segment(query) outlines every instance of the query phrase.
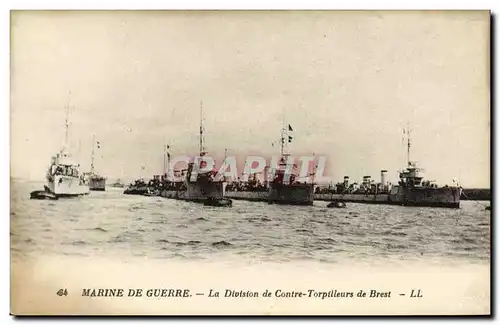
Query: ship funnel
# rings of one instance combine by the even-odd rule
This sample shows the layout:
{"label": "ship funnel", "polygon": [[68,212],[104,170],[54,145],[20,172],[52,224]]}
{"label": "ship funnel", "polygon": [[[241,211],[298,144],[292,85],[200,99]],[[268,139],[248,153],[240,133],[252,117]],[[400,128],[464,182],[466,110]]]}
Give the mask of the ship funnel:
{"label": "ship funnel", "polygon": [[381,184],[386,185],[386,183],[387,179],[386,181],[387,170],[381,170]]}
{"label": "ship funnel", "polygon": [[349,176],[344,176],[344,186],[347,187],[349,186]]}
{"label": "ship funnel", "polygon": [[270,166],[265,166],[264,171],[264,183],[267,188],[269,186],[270,176],[271,176],[269,172],[269,170]]}

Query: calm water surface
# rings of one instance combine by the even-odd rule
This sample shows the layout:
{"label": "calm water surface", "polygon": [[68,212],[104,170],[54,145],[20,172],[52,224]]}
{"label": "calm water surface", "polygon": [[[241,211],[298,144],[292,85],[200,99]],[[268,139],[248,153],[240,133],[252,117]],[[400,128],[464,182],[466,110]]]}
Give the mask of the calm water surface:
{"label": "calm water surface", "polygon": [[440,263],[489,264],[490,252],[490,212],[483,209],[489,202],[462,201],[460,209],[420,208],[348,203],[346,209],[327,209],[327,202],[316,202],[311,207],[280,206],[254,202],[233,201],[233,208],[207,207],[199,204],[161,198],[123,195],[123,189],[108,188],[106,192],[93,192],[85,197],[53,201],[29,200],[30,191],[43,189],[43,183],[14,180],[11,185],[11,249],[13,259],[36,255],[117,257],[124,260],[140,257],[151,259],[210,260],[221,256],[225,258],[240,257],[250,262],[312,260],[317,262],[336,263],[353,261],[369,263],[374,260],[389,260],[396,263],[404,263],[410,260]]}

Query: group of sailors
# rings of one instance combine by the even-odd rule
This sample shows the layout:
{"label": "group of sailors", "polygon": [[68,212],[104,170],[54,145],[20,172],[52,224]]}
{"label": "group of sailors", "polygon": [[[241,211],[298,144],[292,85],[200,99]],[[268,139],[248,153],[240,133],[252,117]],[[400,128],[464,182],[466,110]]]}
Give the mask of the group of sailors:
{"label": "group of sailors", "polygon": [[155,175],[154,178],[146,182],[142,179],[135,180],[134,182],[129,184],[128,188],[132,189],[132,188],[136,189],[143,188],[148,188],[152,190],[159,190],[157,191],[166,190],[181,190],[186,187],[183,181],[178,181],[174,182],[169,180],[163,176]]}
{"label": "group of sailors", "polygon": [[50,168],[50,174],[54,176],[58,175],[74,177],[78,177],[79,175],[79,171],[77,167],[76,166],[64,165],[59,165],[53,164]]}
{"label": "group of sailors", "polygon": [[327,187],[322,187],[318,186],[315,190],[315,194],[378,194],[387,193],[390,191],[391,185],[390,183],[386,184],[379,183],[377,184],[373,183],[369,184],[363,184],[359,185],[356,183],[349,184],[347,187],[344,182],[340,182],[332,186],[331,184]]}
{"label": "group of sailors", "polygon": [[[155,175],[147,182],[142,179],[136,180],[127,187],[137,189],[142,187],[146,187],[152,190],[180,190],[187,189],[183,179],[191,177],[191,170],[188,168],[186,173],[181,174],[186,177],[177,178],[177,180],[173,181],[167,178],[167,175]],[[237,180],[227,182],[226,191],[252,191],[256,192],[268,190],[268,185],[257,178],[254,173],[247,181],[242,181],[238,176]],[[213,178],[214,172],[210,172],[198,175],[197,181],[209,180]],[[278,173],[274,178],[273,183],[283,181],[283,174]],[[301,184],[296,179],[295,175],[291,174],[289,184]]]}
{"label": "group of sailors", "polygon": [[[53,181],[55,176],[64,176],[68,177],[79,178],[80,185],[88,182],[88,178],[84,174],[79,172],[79,170],[78,166],[70,165],[61,165],[53,163],[49,168],[47,176],[48,181]],[[62,183],[62,178],[58,181]]]}
{"label": "group of sailors", "polygon": [[244,182],[239,179],[237,181],[229,182],[226,186],[226,191],[242,191],[263,192],[268,190],[267,186],[257,179],[257,180],[253,179],[248,181],[249,182]]}

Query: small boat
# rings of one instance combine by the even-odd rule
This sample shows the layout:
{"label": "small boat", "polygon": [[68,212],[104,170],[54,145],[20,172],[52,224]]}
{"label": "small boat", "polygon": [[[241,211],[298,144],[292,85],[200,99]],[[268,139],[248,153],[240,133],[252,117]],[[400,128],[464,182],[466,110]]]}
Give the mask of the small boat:
{"label": "small boat", "polygon": [[125,186],[121,181],[119,178],[116,182],[111,184],[111,187],[116,188],[124,188]]}
{"label": "small boat", "polygon": [[124,194],[131,195],[144,195],[146,194],[148,190],[147,187],[144,186],[140,187],[130,186],[124,190]]}
{"label": "small boat", "polygon": [[58,199],[57,195],[54,194],[44,190],[38,190],[30,193],[30,199],[47,200],[58,200]]}
{"label": "small boat", "polygon": [[342,201],[332,201],[334,202],[330,202],[327,206],[327,208],[344,208],[346,207],[346,203]]}
{"label": "small boat", "polygon": [[232,201],[231,199],[223,198],[218,198],[220,199],[214,198],[208,198],[204,201],[204,205],[206,206],[225,207],[231,207],[232,205]]}

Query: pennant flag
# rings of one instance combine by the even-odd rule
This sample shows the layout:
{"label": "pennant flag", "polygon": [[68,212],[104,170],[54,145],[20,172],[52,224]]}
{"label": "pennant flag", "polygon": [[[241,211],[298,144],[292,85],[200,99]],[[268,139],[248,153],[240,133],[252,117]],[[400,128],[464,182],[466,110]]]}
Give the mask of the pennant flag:
{"label": "pennant flag", "polygon": [[288,130],[291,131],[293,131],[293,129],[291,125],[289,124],[288,126]]}
{"label": "pennant flag", "polygon": [[98,146],[100,143],[98,140],[97,142]]}
{"label": "pennant flag", "polygon": [[293,137],[292,136],[288,136],[288,143],[291,143],[293,139]]}
{"label": "pennant flag", "polygon": [[98,144],[97,148],[100,149],[100,146]]}
{"label": "pennant flag", "polygon": [[168,145],[165,147],[168,149],[171,147]]}
{"label": "pennant flag", "polygon": [[141,166],[141,170],[145,170],[145,166]]}
{"label": "pennant flag", "polygon": [[171,155],[170,157],[170,153],[167,153],[167,156],[170,161]]}
{"label": "pennant flag", "polygon": [[271,144],[274,149],[274,142],[271,143]]}

